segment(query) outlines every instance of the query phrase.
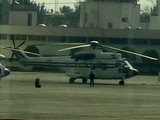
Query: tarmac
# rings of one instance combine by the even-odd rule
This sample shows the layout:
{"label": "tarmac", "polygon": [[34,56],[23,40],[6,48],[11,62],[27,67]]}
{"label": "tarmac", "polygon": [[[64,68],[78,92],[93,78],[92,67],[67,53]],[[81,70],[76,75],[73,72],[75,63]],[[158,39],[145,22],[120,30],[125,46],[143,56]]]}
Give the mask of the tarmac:
{"label": "tarmac", "polygon": [[[81,80],[77,80],[74,84],[69,84],[69,78],[62,73],[55,73],[33,72],[11,72],[11,74],[0,81],[0,120],[20,120],[18,119],[25,120],[160,120],[160,85],[158,82],[158,76],[137,76],[125,81],[126,84],[123,86],[118,85],[119,81],[109,80],[95,80],[95,87],[90,87],[88,82],[87,84],[81,84]],[[34,84],[36,77],[40,77],[41,88],[35,88]]]}

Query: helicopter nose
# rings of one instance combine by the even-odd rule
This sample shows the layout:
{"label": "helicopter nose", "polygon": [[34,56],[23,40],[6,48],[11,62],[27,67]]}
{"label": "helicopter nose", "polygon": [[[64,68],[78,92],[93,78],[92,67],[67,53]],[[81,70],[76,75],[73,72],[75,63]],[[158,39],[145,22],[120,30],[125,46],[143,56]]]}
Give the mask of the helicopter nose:
{"label": "helicopter nose", "polygon": [[8,76],[10,74],[10,70],[6,68],[5,67],[4,74],[6,76]]}
{"label": "helicopter nose", "polygon": [[133,76],[139,75],[138,74],[138,70],[137,69],[133,69]]}

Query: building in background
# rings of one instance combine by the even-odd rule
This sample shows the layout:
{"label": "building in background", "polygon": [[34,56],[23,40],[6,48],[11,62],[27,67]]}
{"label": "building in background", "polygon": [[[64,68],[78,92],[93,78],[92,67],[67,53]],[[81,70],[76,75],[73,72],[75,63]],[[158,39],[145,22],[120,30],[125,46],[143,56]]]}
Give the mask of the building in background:
{"label": "building in background", "polygon": [[93,0],[89,0],[85,2],[81,2],[80,7],[81,5],[80,22],[80,27],[85,27],[102,28],[117,29],[134,28],[132,29],[139,28],[140,26],[140,5],[135,2],[130,0],[130,2],[126,2],[123,0],[123,2],[116,0],[118,1],[113,2],[106,0],[101,1]]}
{"label": "building in background", "polygon": [[37,26],[37,12],[33,11],[10,11],[9,14],[9,25],[13,25],[28,26]]}

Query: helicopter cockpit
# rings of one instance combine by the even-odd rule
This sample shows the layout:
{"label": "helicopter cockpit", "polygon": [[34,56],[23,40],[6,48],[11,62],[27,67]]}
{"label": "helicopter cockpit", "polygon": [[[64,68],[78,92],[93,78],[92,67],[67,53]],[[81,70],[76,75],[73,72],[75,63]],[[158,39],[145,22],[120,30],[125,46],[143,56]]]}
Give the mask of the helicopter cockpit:
{"label": "helicopter cockpit", "polygon": [[131,78],[129,77],[134,76],[138,74],[138,70],[132,67],[132,66],[127,60],[123,59],[124,60],[120,60],[116,62],[116,68],[118,68],[119,73],[123,73],[121,72],[125,73],[125,78]]}
{"label": "helicopter cockpit", "polygon": [[126,67],[133,68],[130,63],[126,60],[125,59],[123,63],[124,67]]}
{"label": "helicopter cockpit", "polygon": [[127,68],[133,68],[127,60],[123,59],[124,60],[118,60],[116,63],[116,67]]}

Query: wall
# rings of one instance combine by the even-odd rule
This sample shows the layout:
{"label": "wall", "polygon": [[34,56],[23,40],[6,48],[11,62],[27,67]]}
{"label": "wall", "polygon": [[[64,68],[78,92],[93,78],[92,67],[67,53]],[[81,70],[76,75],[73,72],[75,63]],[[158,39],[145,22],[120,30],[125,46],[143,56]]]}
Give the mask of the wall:
{"label": "wall", "polygon": [[150,20],[149,29],[155,30],[159,30],[160,28],[160,16],[150,16]]}
{"label": "wall", "polygon": [[[37,24],[37,12],[29,11],[10,11],[9,14],[9,25],[14,25],[29,26],[36,26]],[[29,13],[31,16],[31,18],[29,18]],[[31,20],[28,20],[29,19]],[[31,23],[28,23],[29,22]]]}

